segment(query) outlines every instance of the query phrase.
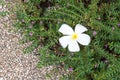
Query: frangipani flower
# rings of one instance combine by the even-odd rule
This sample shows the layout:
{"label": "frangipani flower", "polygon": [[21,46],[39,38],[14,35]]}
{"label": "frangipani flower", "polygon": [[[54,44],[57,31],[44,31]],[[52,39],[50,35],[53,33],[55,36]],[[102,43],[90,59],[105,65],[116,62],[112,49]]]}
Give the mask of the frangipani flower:
{"label": "frangipani flower", "polygon": [[59,39],[59,41],[62,47],[65,48],[68,46],[68,50],[71,52],[76,52],[80,51],[80,48],[78,43],[80,43],[82,45],[88,45],[90,43],[90,39],[91,40],[89,35],[82,33],[88,30],[87,29],[87,28],[79,24],[78,23],[75,27],[75,31],[73,31],[73,30],[70,26],[66,24],[62,24],[62,25],[59,30],[59,32],[61,32],[64,36]]}

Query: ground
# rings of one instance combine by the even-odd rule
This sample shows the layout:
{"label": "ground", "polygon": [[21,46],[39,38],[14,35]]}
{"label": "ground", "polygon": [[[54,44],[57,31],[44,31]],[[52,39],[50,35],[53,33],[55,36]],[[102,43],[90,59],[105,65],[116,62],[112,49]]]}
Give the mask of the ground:
{"label": "ground", "polygon": [[[31,43],[21,44],[19,43],[22,38],[23,35],[18,31],[16,32],[15,28],[11,25],[13,25],[13,21],[11,17],[12,15],[13,17],[13,13],[9,13],[11,14],[7,14],[6,16],[1,16],[0,14],[0,80],[59,80],[56,78],[53,79],[45,77],[45,74],[49,72],[52,67],[51,66],[42,68],[43,69],[39,69],[36,67],[39,60],[39,57],[33,54],[34,53],[29,54],[25,54],[23,53],[23,49],[29,45]],[[2,13],[4,11],[10,11],[8,10],[13,8],[8,7],[10,8],[6,7],[9,5],[10,7],[10,5],[14,6],[14,3],[10,4],[7,4],[11,2],[10,0],[6,0],[4,5],[0,5],[0,13]]]}

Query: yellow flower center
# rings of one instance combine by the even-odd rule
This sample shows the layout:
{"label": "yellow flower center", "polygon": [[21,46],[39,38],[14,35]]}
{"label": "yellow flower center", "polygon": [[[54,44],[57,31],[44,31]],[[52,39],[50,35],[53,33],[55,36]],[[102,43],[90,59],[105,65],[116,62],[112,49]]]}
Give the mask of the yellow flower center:
{"label": "yellow flower center", "polygon": [[76,40],[78,38],[78,34],[74,33],[73,33],[71,37],[73,39],[71,40]]}

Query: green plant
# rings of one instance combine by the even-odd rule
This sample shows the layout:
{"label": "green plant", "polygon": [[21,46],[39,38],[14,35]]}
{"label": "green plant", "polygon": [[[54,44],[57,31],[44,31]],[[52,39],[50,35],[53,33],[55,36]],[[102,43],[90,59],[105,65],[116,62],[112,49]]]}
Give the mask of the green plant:
{"label": "green plant", "polygon": [[5,4],[5,2],[0,0],[1,4],[0,2],[0,11],[1,9],[0,14],[0,18],[2,16],[3,17],[7,15],[8,14],[8,10],[7,12],[5,8],[4,10]]}
{"label": "green plant", "polygon": [[[38,48],[38,50],[40,57],[40,62],[38,63],[38,67],[46,66],[49,65],[53,64],[58,65],[62,65],[61,67],[66,69],[73,68],[73,70],[72,74],[63,77],[62,80],[119,80],[120,78],[119,76],[120,72],[120,41],[120,26],[118,25],[120,21],[120,1],[118,0],[107,0],[109,1],[103,0],[31,0],[27,2],[23,2],[24,8],[23,6],[24,10],[20,8],[17,12],[17,18],[20,20],[14,25],[21,29],[25,35],[23,42],[30,41],[32,41],[32,45],[26,49],[25,50],[26,53]],[[88,28],[88,32],[87,32],[91,37],[91,42],[89,46],[83,47],[81,45],[81,49],[80,52],[72,53],[70,52],[66,49],[64,49],[60,46],[58,41],[61,35],[58,31],[58,30],[63,23],[70,24],[68,25],[74,26],[79,23],[87,27]],[[41,49],[37,47],[42,46]]]}

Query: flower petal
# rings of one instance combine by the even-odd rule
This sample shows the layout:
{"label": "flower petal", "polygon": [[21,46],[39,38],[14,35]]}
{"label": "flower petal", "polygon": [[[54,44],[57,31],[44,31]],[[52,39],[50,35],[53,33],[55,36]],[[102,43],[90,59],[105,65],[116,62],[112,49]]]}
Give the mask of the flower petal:
{"label": "flower petal", "polygon": [[59,32],[60,32],[66,35],[70,35],[75,32],[73,30],[69,25],[65,24],[62,24],[62,25],[59,30]]}
{"label": "flower petal", "polygon": [[69,51],[72,52],[76,52],[80,51],[79,45],[78,45],[77,41],[73,40],[71,40],[68,46]]}
{"label": "flower petal", "polygon": [[82,33],[88,30],[87,29],[87,28],[80,24],[77,24],[75,27],[75,32],[78,33]]}
{"label": "flower petal", "polygon": [[89,44],[91,40],[89,35],[85,34],[80,34],[78,37],[77,41],[81,44],[84,45],[88,45]]}
{"label": "flower petal", "polygon": [[62,47],[64,48],[68,47],[67,46],[70,42],[70,36],[64,36],[60,38],[59,41]]}

